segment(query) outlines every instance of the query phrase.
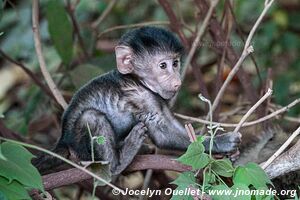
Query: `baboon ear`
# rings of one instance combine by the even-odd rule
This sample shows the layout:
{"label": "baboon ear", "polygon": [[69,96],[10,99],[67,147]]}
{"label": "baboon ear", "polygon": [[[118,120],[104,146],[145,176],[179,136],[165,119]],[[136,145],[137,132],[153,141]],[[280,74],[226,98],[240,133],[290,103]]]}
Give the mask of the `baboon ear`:
{"label": "baboon ear", "polygon": [[132,72],[134,68],[131,61],[132,59],[132,51],[130,47],[121,45],[120,46],[116,46],[115,49],[116,59],[118,71],[123,74],[128,74]]}

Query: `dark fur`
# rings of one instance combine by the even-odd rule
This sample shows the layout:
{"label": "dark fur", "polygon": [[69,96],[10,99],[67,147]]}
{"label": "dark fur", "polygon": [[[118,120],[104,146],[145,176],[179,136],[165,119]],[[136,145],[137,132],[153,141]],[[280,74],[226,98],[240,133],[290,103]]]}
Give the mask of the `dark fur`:
{"label": "dark fur", "polygon": [[158,52],[167,52],[178,53],[179,55],[183,55],[184,53],[184,49],[178,38],[174,36],[171,32],[161,28],[151,27],[142,27],[129,32],[128,32],[122,36],[120,40],[119,45],[123,45],[128,46],[132,48],[135,55],[141,55],[141,56],[145,55],[145,49],[149,54],[153,55],[157,53]]}

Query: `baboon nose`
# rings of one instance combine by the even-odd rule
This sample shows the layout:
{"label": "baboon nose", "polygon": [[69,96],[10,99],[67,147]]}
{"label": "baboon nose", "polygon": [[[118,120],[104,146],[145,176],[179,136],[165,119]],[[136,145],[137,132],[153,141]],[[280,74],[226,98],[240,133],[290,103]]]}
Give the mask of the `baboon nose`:
{"label": "baboon nose", "polygon": [[180,88],[181,84],[181,80],[177,81],[174,83],[174,89],[177,90]]}

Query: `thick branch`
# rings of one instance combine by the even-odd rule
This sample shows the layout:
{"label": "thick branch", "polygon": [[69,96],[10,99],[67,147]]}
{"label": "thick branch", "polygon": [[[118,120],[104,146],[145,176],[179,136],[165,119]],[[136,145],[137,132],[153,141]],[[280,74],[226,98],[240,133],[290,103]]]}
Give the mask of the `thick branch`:
{"label": "thick branch", "polygon": [[300,169],[300,139],[297,143],[286,152],[281,155],[274,160],[265,170],[265,171],[268,175],[270,179],[273,179],[280,176]]}
{"label": "thick branch", "polygon": [[[173,161],[174,157],[167,156],[163,155],[142,155],[144,156],[138,155],[134,160],[132,164],[127,168],[126,172],[130,172],[134,171],[150,169],[159,170],[170,170],[180,172],[186,171],[190,171],[191,167],[181,164],[174,160]],[[76,168],[70,169],[58,172],[43,176],[43,181],[45,190],[49,190],[63,186],[73,184],[85,180],[93,178],[84,172]]]}
{"label": "thick branch", "polygon": [[280,155],[290,144],[300,133],[300,127],[298,127],[298,129],[294,132],[293,133],[283,145],[268,159],[262,166],[263,169],[265,169]]}

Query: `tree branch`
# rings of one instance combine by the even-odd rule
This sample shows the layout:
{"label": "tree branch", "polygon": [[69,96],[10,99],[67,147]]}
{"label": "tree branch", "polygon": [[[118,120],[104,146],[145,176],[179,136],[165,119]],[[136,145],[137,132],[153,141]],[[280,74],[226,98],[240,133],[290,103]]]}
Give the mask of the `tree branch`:
{"label": "tree branch", "polygon": [[[126,170],[125,172],[130,172],[149,169],[158,170],[170,170],[179,172],[190,171],[191,167],[182,164],[174,160],[174,157],[167,156],[163,155],[138,155],[131,164]],[[76,168],[66,170],[46,175],[43,176],[43,181],[45,190],[50,190],[67,185],[73,184],[85,180],[93,178],[84,172]]]}
{"label": "tree branch", "polygon": [[299,128],[295,131],[293,133],[283,145],[268,159],[262,166],[263,169],[265,169],[280,155],[290,144],[300,133],[300,127],[297,127]]}
{"label": "tree branch", "polygon": [[[294,146],[289,149],[289,150],[278,157],[270,164],[265,168],[265,172],[266,172],[270,179],[273,179],[280,176],[300,169],[300,153],[299,155],[300,149],[300,139]],[[265,165],[268,163],[263,163],[260,165]],[[299,128],[296,131],[298,132],[300,131],[297,131]]]}

